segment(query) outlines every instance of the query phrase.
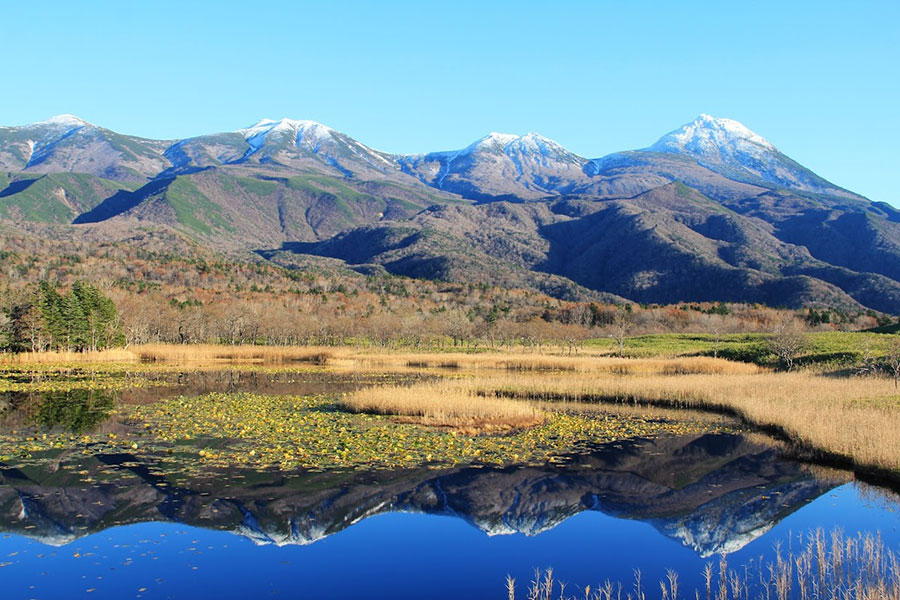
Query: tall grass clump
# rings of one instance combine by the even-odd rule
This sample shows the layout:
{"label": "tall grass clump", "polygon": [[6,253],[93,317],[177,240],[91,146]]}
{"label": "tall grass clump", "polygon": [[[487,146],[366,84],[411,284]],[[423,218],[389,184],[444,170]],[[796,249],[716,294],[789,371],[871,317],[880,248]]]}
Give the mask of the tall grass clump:
{"label": "tall grass clump", "polygon": [[754,375],[703,375],[616,377],[599,375],[572,377],[557,376],[476,378],[467,383],[481,394],[514,399],[573,402],[602,402],[652,404],[666,407],[711,410],[735,415],[756,426],[781,432],[804,451],[832,454],[860,466],[888,470],[900,474],[900,446],[897,442],[897,433],[900,429],[900,399],[889,380],[880,378],[833,378],[804,373],[770,373]]}
{"label": "tall grass clump", "polygon": [[255,362],[276,364],[294,362],[303,362],[317,364],[326,364],[336,355],[349,352],[331,348],[292,346],[228,345],[204,344],[146,344],[133,347],[133,351],[142,361],[151,362],[202,363],[231,362]]}
{"label": "tall grass clump", "polygon": [[0,354],[0,364],[27,365],[55,365],[83,363],[130,363],[138,360],[138,354],[128,349],[118,348],[87,351],[55,351],[27,352],[8,354]]}
{"label": "tall grass clump", "polygon": [[886,547],[878,535],[861,533],[854,537],[845,536],[839,529],[827,534],[820,528],[806,535],[799,548],[785,550],[777,543],[772,559],[731,568],[723,554],[717,564],[708,563],[702,572],[703,588],[681,592],[678,572],[669,570],[656,588],[645,585],[640,570],[634,570],[634,580],[631,584],[615,583],[608,580],[596,587],[586,586],[574,594],[569,594],[565,583],[557,580],[552,569],[538,570],[522,596],[517,595],[516,581],[507,575],[506,588],[507,599],[546,600],[646,600],[653,598],[664,600],[690,599],[707,600],[900,600],[900,561],[895,553]]}
{"label": "tall grass clump", "polygon": [[542,423],[545,417],[544,412],[530,403],[521,401],[480,395],[461,381],[441,381],[410,386],[389,386],[365,388],[342,398],[339,403],[346,409],[357,412],[397,416],[408,422],[413,422],[431,426],[446,427],[466,433],[498,432],[533,426]]}

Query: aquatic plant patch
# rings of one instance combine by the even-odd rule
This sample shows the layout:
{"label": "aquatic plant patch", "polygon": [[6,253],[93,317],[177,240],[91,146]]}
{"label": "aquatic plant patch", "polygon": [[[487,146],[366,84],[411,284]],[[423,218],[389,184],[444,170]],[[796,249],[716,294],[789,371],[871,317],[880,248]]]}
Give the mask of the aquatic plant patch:
{"label": "aquatic plant patch", "polygon": [[93,455],[125,452],[134,455],[163,455],[167,470],[193,474],[217,468],[239,467],[324,470],[341,469],[383,469],[425,466],[440,467],[463,464],[509,464],[563,462],[567,455],[585,452],[599,444],[626,439],[672,434],[697,434],[724,426],[628,415],[624,416],[551,412],[541,425],[506,435],[464,435],[456,432],[399,422],[389,416],[350,413],[340,409],[335,396],[272,396],[249,393],[215,393],[197,397],[179,397],[149,405],[120,407],[119,420],[127,426],[124,431],[92,434],[50,433],[32,434],[23,440],[23,433],[14,431],[0,436],[0,459],[13,466],[57,459],[66,452]]}

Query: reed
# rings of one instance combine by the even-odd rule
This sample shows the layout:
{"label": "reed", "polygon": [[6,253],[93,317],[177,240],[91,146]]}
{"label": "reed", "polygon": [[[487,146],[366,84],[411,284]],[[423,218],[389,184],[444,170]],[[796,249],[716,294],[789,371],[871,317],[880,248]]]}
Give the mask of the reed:
{"label": "reed", "polygon": [[309,346],[268,346],[246,345],[186,344],[146,344],[133,347],[133,351],[142,361],[183,363],[250,362],[277,364],[295,362],[304,362],[318,364],[325,364],[341,353],[350,353],[349,349],[340,349]]}
{"label": "reed", "polygon": [[764,372],[751,375],[653,375],[625,376],[597,372],[584,374],[553,373],[483,374],[446,385],[439,394],[433,394],[433,388],[416,385],[404,387],[392,386],[379,388],[377,393],[387,401],[402,390],[406,399],[403,411],[412,412],[417,404],[435,406],[460,400],[470,404],[472,394],[488,399],[518,400],[532,402],[646,404],[675,409],[693,408],[733,414],[756,426],[781,432],[799,449],[818,455],[830,454],[862,467],[888,470],[900,474],[900,449],[896,432],[900,430],[900,399],[890,380],[881,378],[833,378],[804,373],[780,373]]}
{"label": "reed", "polygon": [[451,428],[465,434],[496,433],[533,426],[544,422],[545,413],[532,403],[481,395],[459,380],[443,381],[410,386],[389,386],[365,388],[342,398],[339,403],[346,409],[353,411],[401,417],[403,421],[431,426]]}
{"label": "reed", "polygon": [[[837,529],[827,533],[819,528],[802,537],[798,548],[785,551],[777,543],[773,558],[767,561],[755,561],[732,568],[723,554],[717,564],[708,563],[702,572],[703,586],[685,594],[680,591],[678,572],[667,570],[666,578],[658,582],[658,592],[645,587],[640,570],[634,570],[634,581],[630,584],[606,581],[599,586],[582,588],[574,595],[567,595],[565,583],[557,579],[552,569],[537,570],[523,597],[527,600],[646,600],[651,597],[667,600],[676,600],[680,597],[701,600],[842,600],[900,600],[900,558],[882,542],[878,534],[862,533],[850,538]],[[507,575],[506,592],[508,600],[518,598],[514,579]]]}
{"label": "reed", "polygon": [[350,355],[344,355],[330,364],[349,364],[389,367],[402,367],[477,370],[498,370],[522,372],[540,371],[549,372],[636,374],[752,374],[761,372],[761,368],[756,365],[706,357],[632,359],[603,356],[575,356],[493,353],[474,354],[454,353],[380,353],[376,354],[359,353]]}
{"label": "reed", "polygon": [[900,399],[889,380],[874,378],[837,379],[802,373],[768,373],[757,375],[723,377],[703,375],[663,377],[655,376],[628,378],[595,377],[574,379],[554,378],[496,380],[479,388],[479,393],[533,400],[567,400],[658,404],[672,407],[710,409],[732,413],[759,427],[781,431],[798,444],[810,449],[840,456],[857,465],[900,472],[900,446],[895,435],[900,428]]}
{"label": "reed", "polygon": [[635,374],[752,374],[760,371],[759,366],[707,357],[659,358],[633,359],[591,355],[573,356],[516,352],[488,352],[477,354],[457,352],[442,353],[357,350],[351,347],[280,346],[195,344],[143,344],[124,349],[116,349],[97,352],[71,353],[50,352],[9,355],[1,360],[26,363],[131,362],[137,361],[192,364],[226,362],[251,362],[275,364],[302,362],[339,367],[411,368],[555,372]]}
{"label": "reed", "polygon": [[138,354],[128,349],[116,348],[96,351],[74,352],[57,351],[37,352],[29,352],[10,354],[0,354],[0,364],[23,365],[44,365],[51,364],[55,365],[85,363],[130,363],[138,360]]}

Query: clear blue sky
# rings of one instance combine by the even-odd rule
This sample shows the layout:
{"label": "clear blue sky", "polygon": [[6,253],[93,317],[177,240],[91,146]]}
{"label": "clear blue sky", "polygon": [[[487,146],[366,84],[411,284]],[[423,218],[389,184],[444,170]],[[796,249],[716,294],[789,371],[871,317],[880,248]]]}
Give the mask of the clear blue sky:
{"label": "clear blue sky", "polygon": [[894,0],[707,2],[572,1],[546,2],[510,1],[398,2],[152,1],[16,2],[2,8],[4,60],[0,75],[0,124],[18,125],[69,112],[118,132],[158,138],[176,138],[243,127],[263,117],[313,119],[343,131],[373,147],[396,153],[460,148],[490,131],[515,133],[540,132],[587,158],[644,146],[703,112],[737,119],[822,176],[869,197],[900,205],[898,141],[900,134],[900,3]]}

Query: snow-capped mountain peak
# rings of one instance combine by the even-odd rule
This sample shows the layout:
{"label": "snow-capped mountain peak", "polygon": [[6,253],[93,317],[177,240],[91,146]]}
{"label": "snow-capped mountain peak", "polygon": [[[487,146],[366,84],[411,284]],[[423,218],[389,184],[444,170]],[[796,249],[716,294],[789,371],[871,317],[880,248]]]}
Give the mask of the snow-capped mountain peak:
{"label": "snow-capped mountain peak", "polygon": [[556,142],[539,134],[532,132],[520,136],[513,134],[492,132],[462,150],[459,154],[471,153],[477,151],[501,151],[507,153],[533,153],[546,155],[550,154],[569,153],[566,149]]}
{"label": "snow-capped mountain peak", "polygon": [[759,151],[777,152],[776,148],[766,140],[736,120],[715,117],[702,113],[697,119],[665,135],[646,150],[652,151],[686,153],[703,156],[710,156],[724,153],[731,154],[739,150],[745,150],[757,147]]}
{"label": "snow-capped mountain peak", "polygon": [[237,131],[247,140],[251,148],[258,149],[268,141],[279,141],[288,136],[292,137],[294,145],[298,146],[303,145],[316,146],[320,143],[332,138],[334,130],[318,122],[307,120],[294,120],[285,118],[280,120],[262,119],[252,126]]}
{"label": "snow-capped mountain peak", "polygon": [[488,146],[496,145],[504,147],[520,138],[518,135],[495,132],[491,132],[486,136],[477,141],[469,147],[473,149]]}
{"label": "snow-capped mountain peak", "polygon": [[[845,195],[849,193],[825,180],[784,155],[771,143],[739,122],[731,119],[715,117],[702,113],[697,119],[665,135],[654,144],[640,151],[688,156],[700,165],[735,181],[767,186],[775,186],[818,193]],[[606,158],[592,163],[591,174],[603,172],[603,163],[610,163]]]}
{"label": "snow-capped mountain peak", "polygon": [[69,114],[61,114],[39,122],[34,123],[28,126],[29,128],[43,127],[72,128],[90,126],[91,124],[84,120],[76,116]]}

